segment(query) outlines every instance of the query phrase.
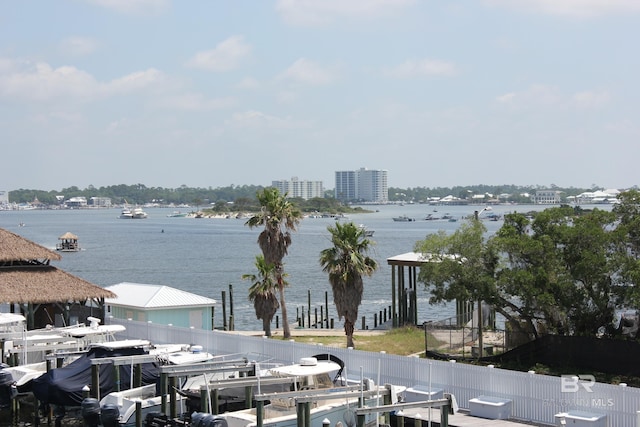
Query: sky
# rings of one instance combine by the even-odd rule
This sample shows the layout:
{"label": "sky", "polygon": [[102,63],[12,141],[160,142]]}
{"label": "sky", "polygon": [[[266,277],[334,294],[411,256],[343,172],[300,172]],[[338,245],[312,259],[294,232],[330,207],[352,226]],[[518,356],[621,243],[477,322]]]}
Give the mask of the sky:
{"label": "sky", "polygon": [[480,184],[624,189],[640,184],[640,48],[640,0],[199,0],[36,0],[0,2],[0,190],[52,190],[138,184],[163,188],[269,185],[275,180],[323,181],[325,189],[335,188],[335,170],[387,169],[389,187],[448,187]]}

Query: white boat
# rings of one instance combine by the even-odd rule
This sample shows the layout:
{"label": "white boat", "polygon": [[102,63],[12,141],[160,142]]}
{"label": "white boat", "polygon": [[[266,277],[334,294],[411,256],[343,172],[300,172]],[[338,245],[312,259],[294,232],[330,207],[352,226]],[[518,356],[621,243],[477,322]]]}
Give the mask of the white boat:
{"label": "white boat", "polygon": [[143,208],[137,207],[132,210],[129,208],[125,206],[123,208],[119,217],[121,219],[144,219],[148,217],[148,214],[142,209]]}
{"label": "white boat", "polygon": [[133,219],[133,214],[131,210],[127,207],[124,207],[121,212],[119,218],[122,219]]}
{"label": "white boat", "polygon": [[[340,422],[347,425],[355,425],[356,419],[354,411],[363,392],[375,392],[375,397],[368,393],[364,403],[371,406],[382,402],[382,397],[376,394],[384,388],[377,388],[371,380],[361,381],[359,386],[345,387],[336,386],[331,375],[342,370],[339,364],[330,360],[318,360],[313,357],[301,359],[300,363],[276,368],[270,370],[272,376],[288,376],[296,378],[293,392],[266,394],[255,398],[269,401],[263,408],[263,424],[272,427],[294,427],[298,426],[297,399],[301,398],[312,401],[310,412],[310,425],[323,425],[325,420],[329,420],[331,426]],[[225,423],[229,427],[252,427],[257,425],[257,408],[252,408],[226,413],[212,417]],[[367,425],[378,424],[374,413],[365,420]],[[397,389],[392,392],[396,398],[403,390]],[[191,419],[200,417],[204,414],[194,414]]]}
{"label": "white boat", "polygon": [[185,217],[189,214],[188,213],[179,211],[175,211],[170,214],[167,214],[167,217],[173,217],[171,218],[180,217]]}
{"label": "white boat", "polygon": [[402,216],[394,217],[393,216],[393,221],[400,222],[408,222],[415,221],[415,219],[407,216],[408,215],[400,215]]}
{"label": "white boat", "polygon": [[[147,414],[161,411],[162,397],[158,395],[158,387],[155,383],[126,390],[108,393],[100,402],[100,406],[111,405],[117,407],[119,426],[135,427],[136,419],[136,409],[137,403],[141,403],[141,416],[144,421]],[[202,346],[187,346],[181,345],[181,351],[174,351],[170,348],[150,351],[150,354],[156,354],[160,363],[164,365],[176,365],[185,366],[205,363],[214,360],[215,356],[202,350]],[[203,375],[186,378],[179,388],[197,387],[198,394],[202,382],[197,379]],[[176,398],[180,414],[187,412],[187,398],[181,394],[177,394]],[[220,376],[210,375],[208,379],[220,379],[233,374],[233,372],[226,372]]]}
{"label": "white boat", "polygon": [[136,209],[135,207],[132,213],[133,219],[144,219],[148,217],[148,214],[141,208],[137,207]]}
{"label": "white boat", "polygon": [[366,237],[372,237],[374,234],[374,230],[368,229],[364,224],[361,224],[360,223],[359,228],[364,231],[365,238]]}

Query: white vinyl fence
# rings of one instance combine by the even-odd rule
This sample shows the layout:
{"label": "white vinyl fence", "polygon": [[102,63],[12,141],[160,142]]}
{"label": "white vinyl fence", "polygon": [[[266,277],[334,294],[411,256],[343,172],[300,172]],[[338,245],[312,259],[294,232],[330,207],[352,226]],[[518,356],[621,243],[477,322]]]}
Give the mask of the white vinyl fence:
{"label": "white vinyl fence", "polygon": [[345,362],[347,376],[352,378],[365,377],[385,383],[407,386],[420,385],[442,390],[454,395],[460,408],[468,409],[470,399],[483,395],[512,399],[512,419],[552,425],[556,425],[555,414],[575,410],[607,415],[608,426],[639,427],[640,389],[622,385],[612,385],[592,382],[589,373],[574,373],[576,378],[542,375],[531,372],[518,372],[496,368],[371,352],[317,345],[305,344],[263,337],[247,336],[234,332],[210,331],[109,318],[106,323],[125,325],[126,329],[118,338],[146,339],[156,344],[174,343],[195,344],[214,354],[242,355],[255,360],[271,359],[283,363],[295,363],[302,357],[328,353],[335,355]]}

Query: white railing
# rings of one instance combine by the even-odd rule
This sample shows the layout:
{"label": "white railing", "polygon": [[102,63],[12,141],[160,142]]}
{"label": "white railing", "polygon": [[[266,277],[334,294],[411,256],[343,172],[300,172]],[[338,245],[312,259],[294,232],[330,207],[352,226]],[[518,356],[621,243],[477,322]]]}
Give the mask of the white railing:
{"label": "white railing", "polygon": [[468,409],[469,399],[485,395],[512,399],[512,419],[555,425],[555,414],[575,410],[607,415],[609,426],[639,426],[640,388],[590,382],[588,376],[581,375],[582,380],[506,370],[497,368],[362,351],[318,345],[305,344],[253,336],[246,336],[235,332],[211,331],[108,318],[107,323],[124,325],[127,329],[116,338],[142,338],[158,344],[171,343],[197,344],[213,354],[240,354],[263,359],[267,357],[279,362],[294,363],[302,357],[330,352],[344,361],[349,378],[363,376],[380,382],[407,386],[422,385],[443,390],[454,395],[461,408]]}

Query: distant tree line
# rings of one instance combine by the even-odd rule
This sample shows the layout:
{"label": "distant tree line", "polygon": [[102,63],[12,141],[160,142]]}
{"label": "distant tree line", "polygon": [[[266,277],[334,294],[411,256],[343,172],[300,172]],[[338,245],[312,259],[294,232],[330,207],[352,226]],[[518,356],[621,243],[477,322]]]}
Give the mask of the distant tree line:
{"label": "distant tree line", "polygon": [[[231,202],[238,206],[258,206],[256,194],[265,188],[262,186],[250,185],[218,187],[195,188],[184,185],[177,188],[149,187],[139,183],[132,185],[121,184],[103,187],[95,187],[91,185],[84,189],[74,186],[57,190],[18,189],[9,192],[9,202],[26,203],[36,200],[48,205],[60,204],[57,197],[62,196],[66,199],[83,196],[88,200],[92,197],[109,197],[114,204],[137,204],[156,203],[168,205],[188,204],[192,206],[207,207],[211,206],[216,210],[222,210],[227,203]],[[555,185],[548,186],[484,185],[478,185],[428,188],[430,187],[401,188],[390,187],[388,193],[389,200],[393,202],[408,201],[418,203],[425,202],[432,198],[451,195],[463,199],[467,199],[479,195],[486,195],[487,200],[491,198],[507,202],[522,203],[531,203],[530,195],[535,194],[536,190],[551,189],[561,191],[565,197],[599,189],[595,184],[590,189],[578,188],[562,188]],[[333,209],[340,204],[330,200],[334,198],[333,190],[326,190],[323,198],[319,198],[308,201],[293,199],[304,211],[314,210],[308,204],[316,207],[318,211],[324,211],[323,205]]]}
{"label": "distant tree line", "polygon": [[485,200],[498,199],[503,202],[522,203],[531,203],[531,196],[535,194],[537,190],[553,190],[560,191],[563,200],[570,196],[575,196],[585,192],[594,191],[604,189],[593,184],[591,188],[576,188],[574,187],[562,188],[552,184],[548,186],[532,185],[528,186],[506,185],[489,185],[480,184],[476,185],[447,187],[418,187],[405,189],[393,187],[389,187],[389,200],[394,202],[407,201],[418,203],[426,202],[431,198],[440,198],[448,196],[453,196],[465,200],[474,196],[485,195]]}

